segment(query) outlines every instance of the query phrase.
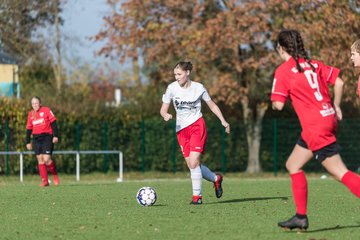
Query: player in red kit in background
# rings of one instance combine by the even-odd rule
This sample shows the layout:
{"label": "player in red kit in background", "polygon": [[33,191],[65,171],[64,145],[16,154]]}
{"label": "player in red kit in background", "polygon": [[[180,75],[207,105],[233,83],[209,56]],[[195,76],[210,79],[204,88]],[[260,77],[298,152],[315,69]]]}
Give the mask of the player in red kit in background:
{"label": "player in red kit in background", "polygon": [[[59,185],[60,183],[57,173],[54,161],[51,158],[54,143],[58,143],[58,129],[55,117],[51,110],[47,107],[42,106],[40,98],[35,96],[36,97],[32,97],[31,102],[32,110],[28,114],[26,129],[27,129],[26,136],[26,146],[28,150],[34,149],[38,163],[39,174],[41,178],[42,182],[39,186],[44,187],[49,186],[47,168],[53,176],[53,180],[55,185]],[[33,137],[32,144],[30,141],[31,133]]]}
{"label": "player in red kit in background", "polygon": [[[296,215],[286,221],[278,223],[279,227],[292,229],[297,227],[301,230],[306,230],[309,225],[307,214],[307,201],[308,191],[307,182],[303,169],[304,165],[314,157],[337,180],[342,182],[353,194],[360,198],[360,177],[347,169],[339,153],[340,147],[336,141],[336,135],[337,121],[342,120],[342,114],[340,106],[343,87],[343,82],[338,76],[340,70],[334,67],[328,66],[320,61],[312,60],[307,55],[302,38],[299,32],[295,30],[284,30],[279,33],[277,41],[277,50],[279,55],[284,62],[276,69],[273,84],[271,96],[272,106],[274,110],[282,110],[287,99],[289,98],[299,119],[302,129],[301,135],[288,159],[286,163],[286,167],[290,174],[292,183],[292,191],[294,200],[296,207]],[[334,99],[332,104],[328,84],[334,86]]]}

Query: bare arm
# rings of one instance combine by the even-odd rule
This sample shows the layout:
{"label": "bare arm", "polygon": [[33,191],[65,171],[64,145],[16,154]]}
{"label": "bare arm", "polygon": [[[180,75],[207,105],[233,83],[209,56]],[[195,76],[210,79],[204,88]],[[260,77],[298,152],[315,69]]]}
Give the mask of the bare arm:
{"label": "bare arm", "polygon": [[221,123],[225,128],[226,133],[230,134],[230,124],[225,120],[221,111],[219,108],[216,104],[216,103],[211,100],[206,102],[211,111],[218,117],[221,122]]}
{"label": "bare arm", "polygon": [[281,111],[284,107],[284,103],[279,101],[276,101],[272,102],[272,109],[275,110]]}
{"label": "bare arm", "polygon": [[172,115],[168,113],[168,111],[170,104],[166,103],[162,103],[162,105],[160,111],[160,115],[162,116],[165,121],[170,121],[168,120],[172,119]]}
{"label": "bare arm", "polygon": [[343,91],[343,87],[344,83],[342,79],[338,77],[337,78],[335,81],[334,88],[334,104],[336,115],[338,120],[341,120],[342,118],[342,112],[340,107]]}

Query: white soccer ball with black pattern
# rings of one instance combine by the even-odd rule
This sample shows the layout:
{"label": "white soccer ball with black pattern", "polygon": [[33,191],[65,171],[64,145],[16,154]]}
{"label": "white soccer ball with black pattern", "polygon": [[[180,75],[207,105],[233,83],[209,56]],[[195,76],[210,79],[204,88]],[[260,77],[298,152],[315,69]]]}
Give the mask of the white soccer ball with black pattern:
{"label": "white soccer ball with black pattern", "polygon": [[139,189],[136,195],[137,202],[142,206],[150,206],[154,205],[157,199],[157,195],[154,189],[150,187],[143,187]]}

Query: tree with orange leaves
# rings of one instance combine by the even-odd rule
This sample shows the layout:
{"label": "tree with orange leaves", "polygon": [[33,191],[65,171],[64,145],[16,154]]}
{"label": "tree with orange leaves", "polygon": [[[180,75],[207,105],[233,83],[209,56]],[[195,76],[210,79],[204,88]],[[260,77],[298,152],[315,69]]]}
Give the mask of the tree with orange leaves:
{"label": "tree with orange leaves", "polygon": [[[122,61],[128,58],[132,59],[136,67],[140,58],[144,60],[144,67],[152,87],[172,81],[172,68],[174,63],[180,60],[191,60],[197,68],[195,80],[206,83],[210,87],[210,93],[216,102],[227,106],[228,112],[232,112],[245,123],[247,140],[249,150],[247,172],[252,173],[261,172],[261,167],[259,155],[262,130],[262,121],[269,105],[269,94],[277,56],[273,46],[276,35],[282,28],[297,28],[311,45],[307,46],[314,60],[322,56],[324,61],[347,70],[351,67],[347,59],[348,44],[359,37],[359,16],[346,1],[332,1],[296,0],[289,2],[278,0],[249,1],[221,0],[208,1],[144,0],[121,1],[117,0],[107,0],[114,10],[111,16],[106,16],[104,28],[94,39],[99,40],[108,40],[99,53],[115,57]],[[345,22],[340,26],[339,22]]]}

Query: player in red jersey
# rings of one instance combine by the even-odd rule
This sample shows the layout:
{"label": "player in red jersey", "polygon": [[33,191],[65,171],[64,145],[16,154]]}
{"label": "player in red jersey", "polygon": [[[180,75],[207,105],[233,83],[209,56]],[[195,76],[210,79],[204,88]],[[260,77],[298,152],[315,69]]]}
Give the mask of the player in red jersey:
{"label": "player in red jersey", "polygon": [[[351,59],[353,62],[355,68],[360,69],[360,39],[359,39],[353,43],[351,47]],[[358,90],[357,88],[359,99],[360,97],[360,76],[359,74],[358,83]]]}
{"label": "player in red jersey", "polygon": [[201,109],[201,103],[203,99],[206,102],[212,112],[218,117],[225,129],[226,133],[230,133],[230,126],[224,118],[218,106],[213,102],[204,86],[200,83],[191,81],[189,76],[191,72],[192,68],[191,62],[178,62],[174,69],[174,73],[176,81],[172,82],[168,87],[162,99],[163,103],[159,112],[166,122],[173,118],[168,112],[169,107],[172,100],[176,113],[176,129],[178,141],[191,174],[193,193],[191,204],[202,204],[202,178],[214,183],[215,194],[218,199],[223,195],[222,182],[223,178],[221,174],[216,174],[208,169],[205,165],[200,164],[200,157],[204,150],[207,137],[207,132],[205,122],[202,116]]}
{"label": "player in red jersey", "polygon": [[[295,30],[284,30],[279,33],[277,41],[277,50],[281,58],[284,62],[276,69],[273,84],[271,98],[273,110],[282,110],[287,99],[290,99],[302,126],[302,130],[301,135],[286,163],[286,167],[290,174],[292,183],[292,191],[294,200],[296,207],[296,215],[286,221],[277,223],[283,228],[306,230],[309,225],[307,215],[307,200],[308,190],[306,177],[302,169],[304,165],[314,157],[336,179],[340,181],[355,195],[360,199],[360,177],[347,169],[339,154],[340,148],[336,141],[336,135],[337,121],[342,119],[342,114],[340,105],[343,87],[343,82],[338,76],[340,70],[334,67],[328,66],[319,61],[311,60],[306,53],[301,35]],[[328,87],[328,84],[334,86],[334,101],[332,105]]]}
{"label": "player in red jersey", "polygon": [[[28,114],[26,129],[27,129],[26,136],[26,146],[28,150],[34,149],[38,162],[39,175],[40,175],[42,182],[40,186],[43,187],[49,186],[47,168],[53,176],[53,180],[55,185],[59,185],[60,183],[57,173],[54,161],[50,158],[53,150],[53,144],[58,142],[58,129],[55,117],[51,110],[47,107],[42,106],[40,98],[35,96],[31,99],[31,103],[32,109]],[[32,144],[30,141],[31,134],[33,135],[33,139]]]}

